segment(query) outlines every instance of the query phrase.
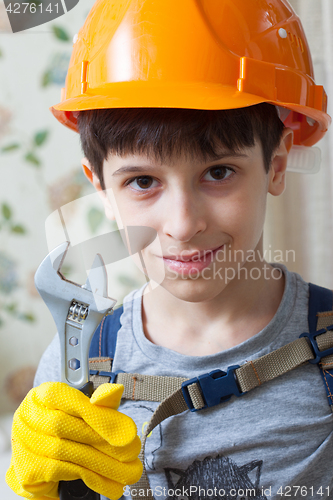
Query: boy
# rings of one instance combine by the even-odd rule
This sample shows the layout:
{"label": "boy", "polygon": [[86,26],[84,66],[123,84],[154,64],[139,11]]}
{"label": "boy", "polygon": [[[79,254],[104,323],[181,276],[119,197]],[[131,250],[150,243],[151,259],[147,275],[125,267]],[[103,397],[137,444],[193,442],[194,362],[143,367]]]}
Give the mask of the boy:
{"label": "boy", "polygon": [[[233,388],[217,403],[201,411],[175,410],[168,419],[161,419],[147,439],[145,464],[151,491],[133,487],[132,497],[195,498],[277,498],[284,497],[331,498],[333,483],[330,463],[333,421],[318,368],[306,363],[264,384],[256,359],[276,351],[308,331],[309,284],[283,266],[266,263],[262,257],[262,236],[267,194],[280,195],[284,189],[288,156],[293,143],[304,146],[304,152],[324,135],[330,120],[326,112],[326,98],[322,87],[314,86],[310,55],[300,23],[286,0],[254,1],[237,0],[113,2],[102,0],[96,3],[77,39],[69,69],[65,99],[52,110],[60,121],[80,133],[85,157],[82,162],[85,173],[102,197],[107,217],[116,218],[119,226],[142,226],[154,228],[159,238],[141,252],[150,281],[157,282],[162,270],[166,277],[153,291],[147,285],[129,295],[125,301],[112,369],[133,374],[132,395],[121,406],[121,412],[133,418],[142,436],[159,402],[144,397],[137,401],[134,395],[143,375],[178,377],[183,381],[229,367],[238,380],[228,376]],[[59,343],[56,337],[42,358],[36,377],[36,388],[22,408],[13,442],[25,431],[25,418],[34,429],[34,419],[38,421],[34,445],[24,442],[15,454],[7,477],[15,491],[28,498],[56,498],[58,481],[83,478],[89,487],[112,499],[128,493],[122,486],[138,480],[141,472],[135,458],[137,443],[133,433],[119,444],[130,453],[115,451],[115,440],[132,421],[123,418],[113,434],[100,428],[104,406],[117,407],[120,386],[101,385],[93,396],[93,405],[83,396],[69,404],[77,392],[60,384],[40,385],[43,381],[59,381]],[[237,366],[249,365],[257,390],[241,390]],[[38,474],[30,470],[24,475],[19,453],[26,457],[42,456],[41,463],[34,458]],[[88,445],[90,456],[84,461],[74,451],[64,451],[72,442]],[[39,449],[46,434],[58,436],[57,452]],[[56,415],[75,416],[63,433]],[[112,317],[103,322],[97,332],[107,334]],[[190,408],[196,407],[189,388],[184,389]],[[221,373],[207,376],[210,381],[222,379]],[[86,418],[91,406],[95,406],[93,417]],[[206,391],[199,395],[205,404]],[[49,465],[43,473],[43,460]]]}

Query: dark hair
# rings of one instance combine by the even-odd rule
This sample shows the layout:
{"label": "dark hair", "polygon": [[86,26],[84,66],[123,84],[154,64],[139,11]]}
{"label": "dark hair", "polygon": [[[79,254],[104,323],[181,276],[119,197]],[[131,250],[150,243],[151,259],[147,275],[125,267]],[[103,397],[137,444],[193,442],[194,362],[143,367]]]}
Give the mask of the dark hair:
{"label": "dark hair", "polygon": [[148,157],[164,162],[182,154],[199,157],[204,161],[212,161],[218,157],[221,146],[231,151],[236,151],[242,148],[254,146],[256,138],[261,141],[265,171],[269,171],[271,161],[273,153],[279,144],[284,126],[278,116],[275,106],[263,103],[249,107],[227,110],[206,110],[166,108],[121,108],[81,111],[78,116],[78,124],[83,152],[92,166],[101,183],[101,188],[105,189],[103,174],[103,161],[108,158],[109,153],[120,155],[133,154],[144,154]]}

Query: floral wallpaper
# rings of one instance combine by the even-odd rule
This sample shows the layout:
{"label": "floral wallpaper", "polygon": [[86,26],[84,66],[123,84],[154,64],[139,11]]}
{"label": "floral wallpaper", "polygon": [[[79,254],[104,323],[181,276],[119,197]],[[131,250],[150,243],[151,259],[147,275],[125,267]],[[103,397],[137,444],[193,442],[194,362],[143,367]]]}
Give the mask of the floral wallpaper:
{"label": "floral wallpaper", "polygon": [[[19,33],[11,33],[3,3],[0,2],[0,179],[0,363],[2,369],[0,375],[0,412],[13,411],[32,386],[34,374],[41,355],[55,334],[55,326],[52,318],[34,286],[34,274],[39,264],[48,252],[45,231],[45,220],[60,207],[93,193],[93,189],[85,178],[80,165],[81,151],[77,135],[61,126],[52,116],[48,108],[59,101],[60,91],[64,84],[72,46],[72,40],[93,4],[92,0],[81,0],[72,11],[50,23]],[[121,304],[124,296],[130,291],[144,283],[144,278],[134,265],[124,261],[123,266],[118,266],[116,275],[109,276],[109,294]],[[72,216],[76,225],[84,224],[91,237],[115,229],[115,225],[105,219],[102,207],[97,201],[82,214],[74,210]],[[71,267],[65,262],[62,271],[70,277]]]}

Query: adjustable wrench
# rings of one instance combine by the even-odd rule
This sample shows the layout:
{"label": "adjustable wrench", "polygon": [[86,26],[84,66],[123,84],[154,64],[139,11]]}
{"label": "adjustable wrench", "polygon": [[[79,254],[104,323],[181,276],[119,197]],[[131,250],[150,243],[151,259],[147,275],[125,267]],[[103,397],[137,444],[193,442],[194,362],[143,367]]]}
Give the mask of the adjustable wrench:
{"label": "adjustable wrench", "polygon": [[[107,273],[101,256],[97,253],[85,284],[81,286],[68,280],[61,274],[60,270],[66,255],[70,242],[64,242],[49,253],[40,265],[35,274],[35,285],[37,290],[50,310],[56,325],[60,340],[61,352],[61,381],[81,391],[89,397],[93,394],[93,384],[89,380],[89,349],[93,334],[104,316],[112,313],[117,300],[107,297]],[[59,486],[60,500],[99,500],[99,494],[92,491],[80,480],[73,481],[60,481]]]}

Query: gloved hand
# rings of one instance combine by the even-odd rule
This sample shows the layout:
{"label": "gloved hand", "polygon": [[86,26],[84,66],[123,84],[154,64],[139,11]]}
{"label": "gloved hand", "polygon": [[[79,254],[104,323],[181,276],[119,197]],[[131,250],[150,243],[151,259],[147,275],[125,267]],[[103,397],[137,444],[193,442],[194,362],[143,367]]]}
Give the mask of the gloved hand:
{"label": "gloved hand", "polygon": [[141,444],[137,433],[135,424],[131,418],[117,411],[123,390],[123,386],[118,384],[104,384],[98,387],[91,399],[79,391],[61,382],[47,382],[30,391],[14,415],[12,434],[12,460],[6,476],[7,483],[17,494],[28,499],[35,498],[46,500],[50,498],[58,498],[58,481],[82,479],[88,487],[112,500],[118,499],[123,493],[124,486],[138,481],[142,473],[142,464],[137,457],[140,451]]}

